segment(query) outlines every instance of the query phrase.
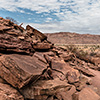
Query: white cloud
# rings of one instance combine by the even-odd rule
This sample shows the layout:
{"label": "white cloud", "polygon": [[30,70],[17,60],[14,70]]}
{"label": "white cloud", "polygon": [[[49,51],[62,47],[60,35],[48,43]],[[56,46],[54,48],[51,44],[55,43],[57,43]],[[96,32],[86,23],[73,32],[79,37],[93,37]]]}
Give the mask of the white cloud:
{"label": "white cloud", "polygon": [[32,20],[32,18],[28,18],[28,20]]}
{"label": "white cloud", "polygon": [[44,22],[51,22],[52,20],[52,18],[46,18],[46,21]]}
{"label": "white cloud", "polygon": [[[19,10],[19,8],[23,8],[28,9],[32,11],[36,11],[38,13],[46,12],[48,13],[52,11],[56,12],[52,14],[56,15],[61,20],[60,22],[48,23],[40,24],[30,23],[34,26],[43,32],[49,32],[66,31],[82,33],[93,33],[100,34],[100,4],[100,0],[65,0],[59,0],[61,2],[58,2],[58,0],[18,0],[15,3],[15,0],[1,0],[0,3],[0,9],[5,9],[9,11],[19,11],[23,13],[25,13],[23,10]],[[45,22],[49,22],[53,20],[51,18],[47,18],[45,21]],[[61,13],[60,9],[61,10],[63,11]],[[64,9],[61,9],[62,7]]]}

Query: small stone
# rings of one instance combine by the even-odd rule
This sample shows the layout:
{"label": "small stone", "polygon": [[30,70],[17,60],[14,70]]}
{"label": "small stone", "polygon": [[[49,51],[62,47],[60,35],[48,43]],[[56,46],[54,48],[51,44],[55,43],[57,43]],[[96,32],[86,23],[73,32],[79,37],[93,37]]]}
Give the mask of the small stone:
{"label": "small stone", "polygon": [[68,72],[66,76],[69,83],[74,83],[79,81],[80,74],[78,70],[72,69],[72,70]]}

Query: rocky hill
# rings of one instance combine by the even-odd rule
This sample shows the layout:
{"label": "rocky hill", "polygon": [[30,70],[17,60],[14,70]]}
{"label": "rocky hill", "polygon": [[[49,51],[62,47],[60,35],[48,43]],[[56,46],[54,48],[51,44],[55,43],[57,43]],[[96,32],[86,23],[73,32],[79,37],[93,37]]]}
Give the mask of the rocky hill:
{"label": "rocky hill", "polygon": [[95,57],[88,55],[81,55],[78,51],[74,52],[68,51],[66,49],[55,47],[51,42],[47,40],[47,36],[43,34],[29,25],[26,26],[26,29],[16,24],[15,24],[9,20],[4,19],[0,16],[0,100],[100,100],[100,71],[99,73],[100,67],[100,57]]}
{"label": "rocky hill", "polygon": [[100,35],[96,35],[86,34],[81,34],[66,32],[62,32],[58,33],[50,33],[46,34],[48,37],[49,41],[52,41],[53,43],[60,44],[100,44]]}

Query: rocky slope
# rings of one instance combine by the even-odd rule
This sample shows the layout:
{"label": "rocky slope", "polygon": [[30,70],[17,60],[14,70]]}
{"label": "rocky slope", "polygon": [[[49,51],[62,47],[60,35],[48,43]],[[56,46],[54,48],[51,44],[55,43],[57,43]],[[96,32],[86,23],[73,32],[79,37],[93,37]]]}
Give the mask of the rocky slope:
{"label": "rocky slope", "polygon": [[25,30],[24,28],[13,23],[9,20],[6,20],[0,17],[0,100],[100,100],[100,91],[98,90],[99,86],[98,84],[94,84],[94,78],[96,78],[98,83],[100,83],[99,77],[98,76],[99,74],[95,74],[95,70],[99,73],[100,67],[100,58],[95,57],[85,56],[84,57],[79,55],[78,52],[74,53],[65,49],[55,47],[52,43],[47,40],[47,36],[46,36],[37,30],[28,25]]}
{"label": "rocky slope", "polygon": [[49,41],[51,41],[56,44],[100,44],[100,35],[95,35],[85,34],[81,34],[66,32],[61,32],[59,33],[52,33],[54,34],[50,33],[46,34],[48,37]]}

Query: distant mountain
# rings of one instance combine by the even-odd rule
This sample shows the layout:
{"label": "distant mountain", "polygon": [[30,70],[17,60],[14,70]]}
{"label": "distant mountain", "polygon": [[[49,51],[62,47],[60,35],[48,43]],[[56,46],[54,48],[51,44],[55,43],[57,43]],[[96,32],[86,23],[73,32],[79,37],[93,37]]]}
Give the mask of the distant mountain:
{"label": "distant mountain", "polygon": [[57,33],[46,33],[47,37],[48,35],[48,41],[49,39],[52,43],[61,44],[100,44],[100,35],[96,35],[86,34],[81,34],[66,32],[61,32]]}

